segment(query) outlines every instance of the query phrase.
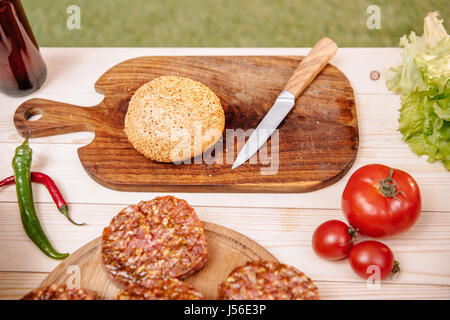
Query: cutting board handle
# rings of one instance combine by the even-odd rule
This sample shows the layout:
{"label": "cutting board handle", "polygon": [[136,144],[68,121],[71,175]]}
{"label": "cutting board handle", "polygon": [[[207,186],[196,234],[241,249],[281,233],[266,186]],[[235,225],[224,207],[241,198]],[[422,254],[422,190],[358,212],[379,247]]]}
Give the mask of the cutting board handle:
{"label": "cutting board handle", "polygon": [[[93,113],[94,107],[82,107],[60,102],[43,99],[30,99],[20,105],[17,109],[14,115],[14,125],[21,136],[25,137],[28,131],[31,137],[42,137],[60,134],[85,131],[95,132]],[[39,119],[33,120],[34,116],[42,115]]]}
{"label": "cutting board handle", "polygon": [[284,90],[285,90],[291,93],[297,98],[323,69],[334,56],[336,53],[338,48],[336,43],[327,37],[324,37],[316,43],[309,53],[300,63],[289,80]]}

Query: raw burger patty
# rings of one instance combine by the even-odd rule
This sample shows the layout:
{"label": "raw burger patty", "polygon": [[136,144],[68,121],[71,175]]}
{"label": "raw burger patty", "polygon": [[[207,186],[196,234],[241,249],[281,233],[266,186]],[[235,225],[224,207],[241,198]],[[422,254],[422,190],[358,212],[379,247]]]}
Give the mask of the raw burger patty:
{"label": "raw burger patty", "polygon": [[319,300],[319,295],[318,290],[313,281],[304,274],[293,267],[279,263],[264,261],[253,261],[236,268],[219,287],[218,295],[218,299],[235,300]]}
{"label": "raw burger patty", "polygon": [[145,282],[145,285],[131,285],[126,289],[119,293],[116,299],[119,300],[200,300],[204,298],[202,294],[198,290],[184,282],[174,278],[166,278],[164,279],[152,279]]}
{"label": "raw burger patty", "polygon": [[96,295],[91,292],[81,289],[74,288],[74,289],[69,288],[65,285],[50,285],[52,286],[38,288],[30,292],[21,299],[24,300],[95,300]]}
{"label": "raw burger patty", "polygon": [[102,237],[102,258],[107,271],[119,281],[126,284],[131,283],[138,284],[149,279],[170,277],[183,278],[202,268],[205,264],[207,257],[207,247],[202,224],[194,210],[186,201],[170,196],[156,198],[150,201],[142,201],[136,205],[130,205],[113,218],[109,226],[104,229]]}

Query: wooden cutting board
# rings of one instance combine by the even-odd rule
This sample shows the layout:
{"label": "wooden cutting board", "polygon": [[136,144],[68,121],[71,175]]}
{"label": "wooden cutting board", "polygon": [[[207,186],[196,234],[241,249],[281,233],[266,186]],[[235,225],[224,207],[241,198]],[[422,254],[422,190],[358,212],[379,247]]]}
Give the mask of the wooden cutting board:
{"label": "wooden cutting board", "polygon": [[[235,267],[245,264],[248,261],[258,260],[279,261],[274,257],[268,251],[252,240],[230,229],[212,223],[202,222],[205,232],[208,248],[208,259],[204,268],[184,280],[200,290],[207,299],[215,299],[219,285]],[[72,254],[56,267],[40,285],[47,286],[53,284],[62,284],[96,291],[102,299],[114,299],[122,287],[106,272],[102,263],[101,252],[101,236],[84,246]]]}
{"label": "wooden cutting board", "polygon": [[[293,56],[179,56],[175,57],[142,57],[123,62],[115,66],[102,75],[95,85],[96,90],[106,96],[99,105],[89,108],[41,99],[31,99],[19,106],[14,116],[14,124],[23,137],[28,130],[33,138],[72,132],[90,131],[95,133],[95,138],[90,144],[77,150],[80,160],[87,173],[100,184],[113,189],[128,191],[191,192],[306,192],[327,186],[337,181],[349,170],[355,159],[358,147],[358,129],[353,90],[348,80],[342,72],[332,65],[328,65],[296,101],[296,105],[279,127],[279,147],[273,146],[270,138],[267,144],[268,156],[278,151],[279,157],[263,165],[256,157],[256,164],[247,163],[232,171],[232,163],[244,142],[236,143],[232,151],[227,149],[227,140],[224,134],[223,148],[217,148],[215,152],[216,163],[208,164],[203,161],[199,164],[166,164],[153,162],[140,155],[127,140],[123,130],[125,116],[129,101],[135,90],[145,83],[161,75],[175,75],[188,77],[203,83],[212,89],[220,99],[226,115],[226,129],[240,129],[244,131],[255,128],[270,108],[303,57]],[[35,121],[26,120],[37,114],[42,114],[41,118]]]}

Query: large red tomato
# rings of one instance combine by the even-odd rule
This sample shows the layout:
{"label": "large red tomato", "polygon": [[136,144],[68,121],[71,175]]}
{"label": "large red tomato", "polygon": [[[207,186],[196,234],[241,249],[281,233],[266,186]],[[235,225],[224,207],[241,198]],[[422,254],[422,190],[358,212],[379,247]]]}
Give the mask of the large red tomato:
{"label": "large red tomato", "polygon": [[390,236],[407,231],[415,222],[418,218],[421,210],[421,199],[419,187],[416,182],[408,173],[382,165],[372,164],[360,168],[351,176],[344,190],[342,197],[342,209],[350,225],[362,234],[373,237],[381,237]]}

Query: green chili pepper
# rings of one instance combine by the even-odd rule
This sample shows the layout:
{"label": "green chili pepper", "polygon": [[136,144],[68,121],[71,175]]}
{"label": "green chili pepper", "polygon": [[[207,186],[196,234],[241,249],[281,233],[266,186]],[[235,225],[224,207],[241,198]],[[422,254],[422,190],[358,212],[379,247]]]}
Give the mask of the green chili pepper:
{"label": "green chili pepper", "polygon": [[65,259],[70,254],[63,254],[59,253],[52,247],[41,226],[35,211],[32,193],[31,182],[31,173],[32,151],[28,143],[28,135],[27,137],[21,146],[17,147],[12,163],[14,171],[15,180],[18,203],[20,211],[22,223],[25,231],[28,236],[39,248],[43,252],[48,256],[55,259]]}

